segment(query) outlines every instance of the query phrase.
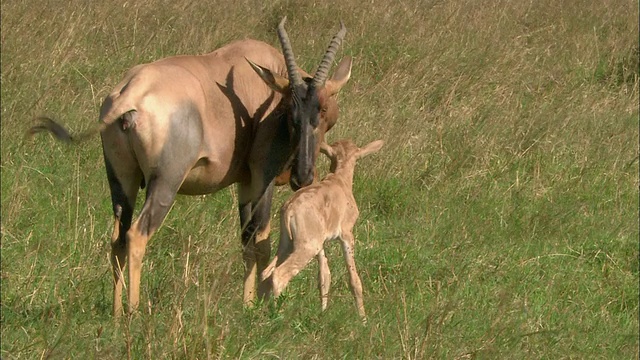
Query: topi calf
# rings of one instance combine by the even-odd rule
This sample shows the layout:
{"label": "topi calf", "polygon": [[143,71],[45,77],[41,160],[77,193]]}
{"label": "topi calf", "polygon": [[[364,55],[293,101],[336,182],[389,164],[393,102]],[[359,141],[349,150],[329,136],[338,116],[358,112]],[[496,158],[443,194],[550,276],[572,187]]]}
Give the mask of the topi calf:
{"label": "topi calf", "polygon": [[362,148],[358,148],[351,140],[341,140],[330,146],[322,142],[320,150],[331,159],[331,172],[321,182],[313,184],[296,192],[281,208],[280,240],[276,256],[264,271],[263,276],[275,297],[279,296],[291,279],[316,256],[319,266],[318,286],[321,298],[322,310],[326,310],[330,285],[330,273],[323,247],[325,240],[341,239],[343,252],[350,278],[350,288],[355,298],[357,308],[360,316],[365,320],[365,312],[363,304],[361,280],[357,272],[354,257],[354,236],[352,231],[359,214],[352,190],[354,171],[357,159],[377,151],[384,145],[382,139],[372,142]]}

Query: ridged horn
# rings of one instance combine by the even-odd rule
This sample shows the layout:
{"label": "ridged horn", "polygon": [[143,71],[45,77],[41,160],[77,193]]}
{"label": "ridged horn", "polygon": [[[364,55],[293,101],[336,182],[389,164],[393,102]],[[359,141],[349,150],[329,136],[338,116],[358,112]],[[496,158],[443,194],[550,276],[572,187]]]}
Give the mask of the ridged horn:
{"label": "ridged horn", "polygon": [[277,33],[281,44],[285,60],[290,81],[294,86],[298,86],[304,83],[298,71],[290,41],[287,33],[284,27],[286,20],[286,15],[281,21],[278,27]]}
{"label": "ridged horn", "polygon": [[315,87],[321,87],[325,82],[327,78],[329,70],[335,57],[337,51],[341,43],[345,36],[347,30],[343,22],[341,20],[340,25],[341,27],[337,34],[334,36],[314,76],[312,84]]}

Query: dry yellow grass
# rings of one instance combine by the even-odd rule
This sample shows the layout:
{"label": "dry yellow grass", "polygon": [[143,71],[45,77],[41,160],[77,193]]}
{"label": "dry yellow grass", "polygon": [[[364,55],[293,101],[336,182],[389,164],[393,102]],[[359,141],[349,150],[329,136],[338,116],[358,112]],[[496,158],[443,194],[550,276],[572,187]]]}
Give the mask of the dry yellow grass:
{"label": "dry yellow grass", "polygon": [[[2,220],[2,358],[9,359],[44,357],[165,358],[638,358],[638,4],[627,1],[400,1],[334,1],[320,2],[196,1],[91,2],[72,0],[65,3],[6,1],[2,2]],[[108,262],[110,206],[98,139],[73,149],[43,137],[25,145],[21,137],[34,115],[50,114],[79,132],[96,119],[101,100],[129,67],[166,56],[208,52],[232,40],[250,37],[276,44],[275,26],[284,14],[301,67],[312,70],[342,18],[349,30],[340,54],[354,56],[352,79],[340,95],[341,117],[328,140],[350,137],[360,144],[382,137],[386,148],[357,169],[354,192],[362,213],[356,229],[357,255],[370,325],[362,327],[355,316],[343,272],[336,265],[330,310],[319,316],[313,268],[292,283],[282,302],[247,311],[241,307],[241,266],[237,213],[233,190],[206,197],[180,197],[149,249],[145,262],[143,313],[132,321],[114,324],[110,316],[111,288]],[[279,189],[274,208],[292,193]]]}

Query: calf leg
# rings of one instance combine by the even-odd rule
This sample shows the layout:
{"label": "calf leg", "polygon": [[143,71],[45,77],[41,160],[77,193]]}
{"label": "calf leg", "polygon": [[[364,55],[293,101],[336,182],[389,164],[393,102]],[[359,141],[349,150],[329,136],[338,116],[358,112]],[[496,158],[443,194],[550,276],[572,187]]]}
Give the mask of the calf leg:
{"label": "calf leg", "polygon": [[330,270],[328,265],[328,261],[325,255],[324,249],[321,249],[316,257],[318,262],[318,288],[320,293],[321,305],[322,311],[326,310],[328,302],[328,295],[330,287],[331,277]]}
{"label": "calf leg", "polygon": [[355,300],[359,315],[364,319],[366,317],[363,302],[363,290],[361,281],[356,269],[354,254],[354,247],[355,243],[353,233],[350,231],[343,231],[341,239],[343,249],[343,253],[350,279],[350,288]]}
{"label": "calf leg", "polygon": [[269,296],[273,289],[273,271],[279,266],[289,257],[293,250],[293,246],[288,229],[287,220],[281,212],[280,225],[280,236],[277,253],[269,264],[262,273],[262,278],[266,285],[267,289],[265,297]]}
{"label": "calf leg", "polygon": [[279,265],[274,270],[271,279],[273,295],[277,298],[295,275],[296,275],[317,255],[322,248],[322,239],[304,239],[304,241],[308,241],[308,244],[296,243],[294,245],[293,252]]}

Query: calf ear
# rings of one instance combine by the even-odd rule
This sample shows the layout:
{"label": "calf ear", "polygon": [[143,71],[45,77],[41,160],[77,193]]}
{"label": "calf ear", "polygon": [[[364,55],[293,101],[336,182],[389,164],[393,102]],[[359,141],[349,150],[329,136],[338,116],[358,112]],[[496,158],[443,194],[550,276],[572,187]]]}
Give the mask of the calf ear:
{"label": "calf ear", "polygon": [[288,92],[289,86],[289,80],[286,78],[276,73],[271,72],[271,70],[256,64],[249,59],[245,58],[246,60],[252,68],[271,89],[275,91],[280,93],[284,93]]}
{"label": "calf ear", "polygon": [[329,158],[330,162],[330,172],[335,172],[337,165],[338,160],[336,151],[329,145],[325,142],[323,140],[320,144],[320,152],[324,154]]}
{"label": "calf ear", "polygon": [[325,86],[330,96],[335,95],[346,84],[350,77],[352,64],[352,58],[349,56],[345,56],[342,60],[336,69],[332,77],[326,82]]}
{"label": "calf ear", "polygon": [[336,154],[332,147],[325,142],[323,140],[320,144],[320,152],[324,154],[332,160],[336,158]]}
{"label": "calf ear", "polygon": [[384,140],[376,140],[366,145],[358,150],[357,155],[358,158],[361,158],[370,154],[376,152],[380,150],[384,144]]}
{"label": "calf ear", "polygon": [[320,150],[321,152],[331,158],[334,153],[333,148],[325,142],[323,140],[320,144]]}

